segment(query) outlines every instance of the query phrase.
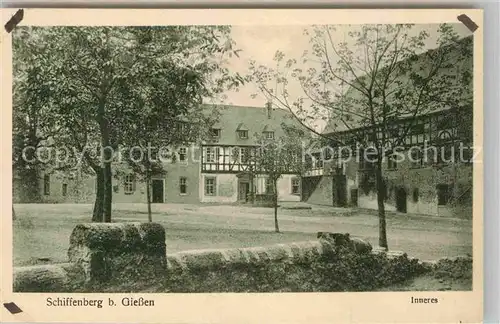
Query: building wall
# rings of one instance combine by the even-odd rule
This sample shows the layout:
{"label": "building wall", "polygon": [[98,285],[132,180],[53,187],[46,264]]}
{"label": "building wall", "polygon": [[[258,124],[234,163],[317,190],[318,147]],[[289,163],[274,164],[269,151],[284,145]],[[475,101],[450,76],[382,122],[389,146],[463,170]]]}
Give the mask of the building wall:
{"label": "building wall", "polygon": [[[38,183],[37,182],[41,203],[90,203],[94,201],[95,197],[95,180],[91,177],[78,175],[77,177],[72,178],[68,178],[68,176],[58,173],[49,175],[49,190],[47,195],[45,191],[45,173],[41,172]],[[66,184],[66,195],[63,195],[63,185]],[[15,202],[22,202],[15,198],[14,199]]]}
{"label": "building wall", "polygon": [[295,175],[284,175],[279,179],[277,183],[278,193],[278,200],[281,201],[286,201],[297,202],[301,200],[300,198],[300,194],[293,194],[292,191],[292,179],[298,177]]}
{"label": "building wall", "polygon": [[330,176],[315,176],[311,177],[306,177],[302,178],[302,191],[303,201],[313,204],[323,205],[327,205],[331,206],[333,203],[333,195],[332,191],[333,187],[332,180],[334,179]]}
{"label": "building wall", "polygon": [[[245,178],[239,177],[235,174],[215,174],[212,173],[208,174],[202,174],[200,183],[199,194],[201,198],[200,201],[203,202],[238,203],[238,187],[240,180],[251,183],[250,181],[246,176]],[[289,201],[296,202],[300,201],[300,195],[292,194],[292,178],[297,177],[292,175],[285,175],[279,179],[277,184],[278,190],[278,201]],[[256,194],[263,194],[266,192],[265,183],[266,176],[258,176],[254,178],[254,183]],[[215,195],[205,195],[205,179],[208,177],[216,179],[216,191]]]}
{"label": "building wall", "polygon": [[[461,196],[466,197],[472,186],[472,165],[465,164],[448,165],[438,168],[428,165],[417,168],[413,168],[409,160],[407,159],[398,163],[396,170],[388,169],[387,161],[383,161],[383,176],[387,184],[387,196],[384,204],[386,211],[397,211],[396,192],[402,187],[406,193],[406,213],[412,213],[448,217],[457,216],[457,212],[460,212],[460,207],[454,207],[449,204],[445,205],[438,205],[438,185],[448,185]],[[325,162],[324,170],[326,175],[320,176],[306,177],[302,178],[302,190],[303,200],[311,204],[334,205],[334,188],[336,188],[335,178],[327,171],[331,169],[331,162]],[[354,159],[344,164],[343,172],[346,177],[346,186],[347,206],[352,206],[353,200],[351,196],[352,189],[358,189],[357,207],[378,210],[376,191],[374,187],[367,192],[359,181],[363,173],[359,170],[357,161]]]}
{"label": "building wall", "polygon": [[[200,165],[198,162],[188,161],[187,163],[177,162],[174,164],[170,164],[165,178],[165,189],[166,193],[165,202],[170,203],[195,203],[200,201],[199,191],[200,183]],[[186,194],[180,194],[180,178],[185,176],[187,183],[187,187]]]}
{"label": "building wall", "polygon": [[[153,179],[164,179],[164,201],[168,203],[195,203],[200,201],[199,190],[200,168],[200,164],[195,157],[185,162],[176,161],[165,163],[166,175],[153,176]],[[41,203],[92,203],[95,201],[96,187],[96,178],[92,175],[79,175],[68,178],[68,173],[61,172],[50,174],[49,178],[50,184],[50,188],[48,196],[44,193],[45,182],[44,178],[45,174],[42,172],[37,183],[41,198]],[[138,177],[135,182],[135,190],[131,193],[125,193],[123,177],[112,177],[113,195],[113,203],[147,203],[147,198],[146,183]],[[13,193],[15,202],[23,202],[20,190],[29,190],[24,187],[20,188],[19,180],[14,179]],[[181,194],[180,189],[180,177],[185,177],[187,181],[187,189],[185,194]],[[63,195],[63,184],[67,184],[67,192],[66,196]]]}
{"label": "building wall", "polygon": [[438,205],[438,185],[447,185],[460,196],[472,187],[472,165],[455,165],[451,164],[440,169],[431,166],[427,166],[420,168],[411,168],[409,161],[404,161],[398,165],[398,170],[389,170],[385,167],[384,175],[388,184],[388,195],[386,205],[390,210],[396,210],[396,188],[404,188],[407,194],[406,204],[408,213],[414,213],[441,216],[449,217],[454,216],[455,212],[450,204],[444,205]]}
{"label": "building wall", "polygon": [[[232,203],[237,202],[238,198],[238,178],[236,174],[202,174],[200,180],[199,192],[200,202],[211,202]],[[215,178],[216,188],[214,195],[205,195],[205,181],[206,177]]]}

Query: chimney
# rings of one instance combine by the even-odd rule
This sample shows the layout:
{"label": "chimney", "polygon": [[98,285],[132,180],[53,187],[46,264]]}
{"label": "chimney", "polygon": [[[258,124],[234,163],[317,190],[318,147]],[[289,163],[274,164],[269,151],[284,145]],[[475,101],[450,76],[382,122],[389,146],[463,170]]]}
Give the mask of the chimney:
{"label": "chimney", "polygon": [[271,117],[272,109],[272,103],[273,102],[269,101],[266,103],[267,115],[268,119],[272,118]]}

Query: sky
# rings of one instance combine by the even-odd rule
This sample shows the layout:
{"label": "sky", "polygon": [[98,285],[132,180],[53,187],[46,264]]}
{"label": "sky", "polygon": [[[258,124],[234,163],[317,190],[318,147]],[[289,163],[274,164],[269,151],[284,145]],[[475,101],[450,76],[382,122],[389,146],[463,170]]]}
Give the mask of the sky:
{"label": "sky", "polygon": [[[295,25],[285,26],[266,26],[232,26],[232,37],[236,44],[236,48],[243,50],[239,54],[239,58],[234,57],[229,60],[229,68],[234,71],[243,74],[248,73],[248,64],[249,60],[255,60],[258,65],[265,65],[273,68],[277,66],[273,60],[275,53],[278,49],[285,53],[287,58],[299,58],[302,54],[304,50],[310,49],[309,38],[303,32],[307,26],[299,26]],[[226,104],[246,106],[264,106],[266,102],[265,97],[260,94],[255,98],[251,98],[251,94],[259,92],[254,84],[248,84],[240,88],[238,92],[232,91],[226,93],[227,97]],[[438,24],[426,24],[424,25],[417,25],[413,28],[416,34],[425,28],[431,36],[427,39],[425,49],[436,48],[437,32]],[[348,41],[347,32],[353,28],[351,25],[336,25],[337,31],[334,35],[338,41]],[[462,38],[472,34],[462,23],[453,24],[454,29]],[[300,91],[300,86],[295,89],[291,86],[291,92],[296,91]]]}

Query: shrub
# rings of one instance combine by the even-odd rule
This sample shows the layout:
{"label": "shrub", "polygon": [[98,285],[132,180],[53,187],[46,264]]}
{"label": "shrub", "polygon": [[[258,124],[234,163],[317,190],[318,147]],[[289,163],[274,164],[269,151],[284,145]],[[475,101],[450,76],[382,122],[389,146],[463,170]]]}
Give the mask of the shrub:
{"label": "shrub", "polygon": [[313,264],[314,272],[318,273],[321,280],[319,287],[321,291],[369,291],[381,287],[400,282],[423,273],[425,268],[420,265],[416,259],[409,259],[406,254],[392,259],[383,254],[358,254],[348,248],[341,247],[331,256],[324,256],[333,260],[324,260]]}
{"label": "shrub", "polygon": [[458,257],[453,259],[442,259],[437,262],[433,269],[433,274],[435,278],[449,280],[457,280],[459,279],[472,280],[473,269],[472,268],[472,257]]}
{"label": "shrub", "polygon": [[166,286],[173,292],[331,292],[354,291],[370,291],[376,288],[402,282],[425,272],[425,267],[419,264],[417,260],[410,259],[405,255],[391,259],[384,254],[373,254],[369,253],[359,254],[347,247],[338,247],[335,251],[314,257],[306,262],[296,262],[292,260],[276,261],[263,264],[251,263],[237,265],[229,263],[218,269],[205,269],[187,270],[170,273]]}

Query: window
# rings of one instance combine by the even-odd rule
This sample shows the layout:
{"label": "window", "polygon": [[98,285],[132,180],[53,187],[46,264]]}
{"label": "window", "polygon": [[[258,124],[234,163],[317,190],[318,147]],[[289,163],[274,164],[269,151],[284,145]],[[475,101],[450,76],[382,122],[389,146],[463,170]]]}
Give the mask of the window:
{"label": "window", "polygon": [[185,122],[179,122],[178,124],[178,128],[180,132],[180,133],[184,134],[189,132],[189,128],[187,123]]}
{"label": "window", "polygon": [[206,162],[210,163],[214,163],[215,161],[215,148],[213,147],[207,147],[206,150]]}
{"label": "window", "polygon": [[412,150],[411,153],[411,167],[414,168],[421,168],[423,165],[423,158],[422,153],[419,148],[418,150]]}
{"label": "window", "polygon": [[419,198],[419,190],[418,188],[414,188],[413,191],[413,195],[412,193],[413,198],[413,202],[416,202],[414,203],[418,202]]}
{"label": "window", "polygon": [[219,138],[221,134],[221,129],[215,128],[211,128],[209,134],[211,137],[215,138]]}
{"label": "window", "polygon": [[44,195],[50,195],[50,175],[44,175]]}
{"label": "window", "polygon": [[180,194],[186,194],[187,192],[187,178],[185,177],[180,177],[179,186]]}
{"label": "window", "polygon": [[334,150],[332,150],[334,149],[330,147],[323,149],[323,157],[325,161],[330,161],[332,159]]}
{"label": "window", "polygon": [[128,195],[133,194],[135,190],[135,178],[133,174],[128,174],[130,175],[126,175],[124,179],[124,193]]}
{"label": "window", "polygon": [[388,158],[388,169],[391,170],[396,170],[397,168],[397,163],[396,159],[394,155],[390,155]]}
{"label": "window", "polygon": [[292,178],[292,194],[296,195],[300,194],[300,179],[298,178]]}
{"label": "window", "polygon": [[265,193],[268,194],[274,193],[273,192],[273,190],[272,183],[269,178],[266,178],[265,181]]}
{"label": "window", "polygon": [[240,148],[233,148],[232,151],[232,161],[236,163],[237,162],[239,162],[240,152]]}
{"label": "window", "polygon": [[270,131],[266,131],[265,133],[264,131],[264,135],[266,139],[274,139],[274,132]]}
{"label": "window", "polygon": [[322,168],[323,166],[322,154],[320,153],[314,153],[312,154],[313,158],[312,162],[313,164],[313,168]]}
{"label": "window", "polygon": [[377,160],[377,153],[376,149],[372,148],[367,148],[366,150],[362,149],[359,150],[359,170],[373,170],[376,162]]}
{"label": "window", "polygon": [[205,180],[205,195],[214,196],[215,196],[216,190],[216,179],[212,177],[206,177]]}
{"label": "window", "polygon": [[152,162],[154,162],[158,160],[159,156],[158,154],[159,152],[158,148],[155,148],[151,147],[148,151],[146,158],[150,160]]}
{"label": "window", "polygon": [[67,185],[68,184],[64,183],[62,185],[62,196],[67,196]]}
{"label": "window", "polygon": [[246,130],[238,130],[238,134],[240,139],[248,139],[248,131]]}
{"label": "window", "polygon": [[451,186],[446,184],[440,184],[437,186],[438,204],[439,206],[446,205],[449,201],[451,197]]}
{"label": "window", "polygon": [[246,163],[250,162],[251,158],[251,153],[250,148],[246,147],[247,148],[241,148],[241,161],[242,163]]}
{"label": "window", "polygon": [[187,149],[185,148],[180,148],[178,153],[179,155],[179,161],[182,162],[186,161],[187,159]]}

